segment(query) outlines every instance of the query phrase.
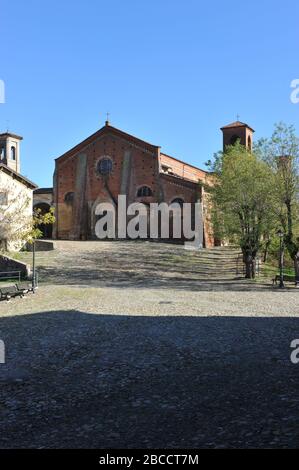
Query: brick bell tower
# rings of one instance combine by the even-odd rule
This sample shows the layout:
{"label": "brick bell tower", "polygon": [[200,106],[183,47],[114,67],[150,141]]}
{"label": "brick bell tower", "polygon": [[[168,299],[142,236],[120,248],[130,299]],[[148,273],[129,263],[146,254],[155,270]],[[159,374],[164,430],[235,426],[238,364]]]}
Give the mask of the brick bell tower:
{"label": "brick bell tower", "polygon": [[237,121],[220,128],[223,133],[223,152],[226,146],[235,144],[239,138],[241,145],[245,146],[248,150],[252,151],[253,139],[253,134],[255,131],[249,126],[245,123]]}
{"label": "brick bell tower", "polygon": [[21,167],[20,163],[20,143],[23,138],[15,134],[9,133],[11,132],[8,132],[0,134],[0,163],[6,164],[5,165],[20,174]]}

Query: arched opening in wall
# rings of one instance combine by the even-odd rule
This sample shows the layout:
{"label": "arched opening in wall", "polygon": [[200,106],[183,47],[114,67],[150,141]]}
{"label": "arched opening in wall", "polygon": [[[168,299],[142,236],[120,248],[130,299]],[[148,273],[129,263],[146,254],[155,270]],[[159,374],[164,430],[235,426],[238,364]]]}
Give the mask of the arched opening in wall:
{"label": "arched opening in wall", "polygon": [[240,140],[240,137],[237,135],[233,135],[230,140],[230,145],[235,145],[238,140]]}
{"label": "arched opening in wall", "polygon": [[15,161],[16,159],[16,148],[13,146],[11,146],[11,154],[10,156],[11,160]]}
{"label": "arched opening in wall", "polygon": [[169,241],[178,244],[182,244],[184,240],[183,225],[183,205],[185,201],[181,197],[177,197],[172,200],[170,204],[169,219],[168,223],[169,225]]}
{"label": "arched opening in wall", "polygon": [[174,198],[171,202],[171,204],[176,204],[174,203],[178,204],[182,207],[183,207],[184,201],[182,198]]}
{"label": "arched opening in wall", "polygon": [[1,145],[0,146],[0,159],[1,161],[5,159],[5,147]]}
{"label": "arched opening in wall", "polygon": [[68,205],[72,205],[74,200],[74,192],[69,192],[65,194],[64,198],[64,202]]}
{"label": "arched opening in wall", "polygon": [[[53,224],[40,224],[38,227],[39,229],[42,233],[42,239],[51,239],[52,237],[53,228]],[[35,205],[34,206],[34,211],[39,210],[41,215],[44,215],[50,211],[50,205],[46,203],[39,203]]]}
{"label": "arched opening in wall", "polygon": [[252,141],[250,136],[248,136],[247,145],[249,151],[253,150],[252,149]]}
{"label": "arched opening in wall", "polygon": [[139,188],[137,192],[137,197],[149,197],[153,195],[153,193],[150,187],[148,186],[143,186]]}

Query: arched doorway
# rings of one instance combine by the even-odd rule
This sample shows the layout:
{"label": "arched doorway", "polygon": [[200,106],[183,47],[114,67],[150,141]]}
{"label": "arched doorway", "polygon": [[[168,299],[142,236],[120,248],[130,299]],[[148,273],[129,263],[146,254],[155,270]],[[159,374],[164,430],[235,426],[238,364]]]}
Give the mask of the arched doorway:
{"label": "arched doorway", "polygon": [[230,145],[234,145],[236,144],[239,139],[240,141],[240,136],[236,135],[233,135],[230,140]]}
{"label": "arched doorway", "polygon": [[252,141],[250,136],[248,136],[248,141],[247,139],[248,146],[247,144],[248,148],[248,149],[251,153],[252,149]]}
{"label": "arched doorway", "polygon": [[[52,237],[53,228],[53,224],[49,224],[45,225],[46,224],[40,224],[38,227],[42,234],[41,238],[44,239],[51,239]],[[45,203],[38,203],[34,205],[34,211],[39,210],[42,215],[43,215],[49,212],[51,208],[49,204]]]}

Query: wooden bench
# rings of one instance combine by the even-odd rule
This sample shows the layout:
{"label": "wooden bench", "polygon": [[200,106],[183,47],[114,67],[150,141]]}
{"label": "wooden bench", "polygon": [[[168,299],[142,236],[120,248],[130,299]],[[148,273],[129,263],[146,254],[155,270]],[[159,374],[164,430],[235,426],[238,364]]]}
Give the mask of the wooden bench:
{"label": "wooden bench", "polygon": [[13,286],[4,287],[0,288],[0,300],[5,300],[9,301],[10,299],[18,296],[23,297],[24,295],[24,293],[22,291],[18,290],[16,286],[15,285]]}
{"label": "wooden bench", "polygon": [[[286,282],[293,282],[295,283],[296,281],[295,276],[287,275],[283,275],[283,281]],[[278,274],[273,278],[272,282],[273,280],[273,285],[277,285],[277,284],[280,280],[280,275]]]}
{"label": "wooden bench", "polygon": [[18,283],[15,285],[18,291],[19,292],[23,292],[21,293],[26,294],[30,292],[33,292],[33,288],[31,284],[22,283]]}

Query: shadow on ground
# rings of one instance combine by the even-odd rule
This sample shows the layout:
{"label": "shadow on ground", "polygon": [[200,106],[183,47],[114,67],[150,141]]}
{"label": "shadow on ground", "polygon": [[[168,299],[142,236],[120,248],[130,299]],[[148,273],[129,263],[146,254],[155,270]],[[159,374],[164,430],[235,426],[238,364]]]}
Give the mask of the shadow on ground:
{"label": "shadow on ground", "polygon": [[[40,281],[52,285],[64,285],[88,287],[146,289],[169,289],[193,291],[243,291],[272,290],[272,280],[259,276],[255,282],[244,279],[244,268],[241,255],[238,249],[233,247],[215,247],[211,249],[195,250],[187,250],[180,245],[142,241],[55,241],[55,251],[37,254],[37,267]],[[21,253],[21,260],[32,265],[32,253]],[[288,287],[292,288],[291,283]]]}
{"label": "shadow on ground", "polygon": [[181,247],[159,243],[135,242],[81,242],[60,242],[59,248],[49,257],[42,257],[38,263],[39,281],[54,285],[80,285],[86,287],[100,287],[170,289],[196,291],[228,291],[253,291],[259,289],[268,290],[272,288],[271,283],[264,280],[257,283],[245,280],[241,272],[241,267],[236,250],[220,249],[193,251],[188,251]]}
{"label": "shadow on ground", "polygon": [[290,342],[299,335],[299,318],[194,317],[142,317],[87,314],[76,311],[63,311],[0,318],[0,337],[6,344],[6,365],[0,364],[1,403],[0,448],[33,447],[60,448],[155,448],[276,447],[287,448],[298,447],[299,439],[298,413],[299,407],[298,382],[299,366],[290,362]]}
{"label": "shadow on ground", "polygon": [[164,275],[160,272],[156,272],[154,268],[147,272],[119,270],[111,268],[102,271],[89,269],[87,270],[82,269],[79,271],[75,268],[63,269],[58,275],[55,268],[39,269],[40,281],[53,285],[66,285],[81,286],[85,288],[92,287],[120,288],[141,289],[145,288],[158,289],[170,289],[189,291],[239,291],[276,290],[277,286],[273,287],[269,282],[264,280],[255,282],[241,278],[232,278],[232,279],[217,277],[211,279],[206,275],[192,272],[192,276],[169,276],[169,272]]}

